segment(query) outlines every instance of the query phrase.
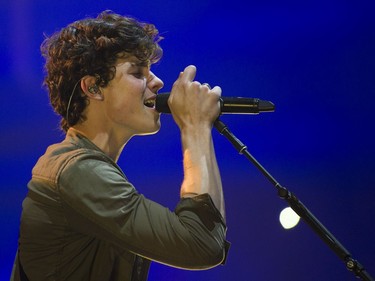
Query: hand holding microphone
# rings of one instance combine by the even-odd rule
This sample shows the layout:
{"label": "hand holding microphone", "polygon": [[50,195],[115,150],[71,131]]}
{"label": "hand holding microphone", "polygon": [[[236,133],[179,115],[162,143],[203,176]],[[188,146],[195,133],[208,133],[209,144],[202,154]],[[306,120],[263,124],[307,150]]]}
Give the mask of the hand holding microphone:
{"label": "hand holding microphone", "polygon": [[[258,114],[262,112],[272,112],[276,109],[274,105],[271,101],[261,100],[258,98],[232,97],[221,97],[221,90],[219,87],[215,87],[211,90],[215,90],[217,91],[220,103],[220,114]],[[201,86],[198,82],[192,82],[195,76],[195,67],[189,65],[185,70],[180,76],[178,80],[175,82],[174,87],[179,87],[180,80],[187,82],[184,80],[190,79],[190,83],[195,84],[196,87],[202,86],[206,86],[210,91],[211,89],[210,85],[204,82]],[[169,106],[168,101],[171,95],[170,91],[156,95],[156,110],[161,113],[171,113],[171,110]],[[181,78],[187,70],[189,72],[185,75],[184,79]]]}
{"label": "hand holding microphone", "polygon": [[[184,69],[184,71],[180,73],[179,77],[173,85],[172,91],[166,96],[160,95],[161,97],[156,96],[156,106],[163,104],[163,108],[168,109],[168,113],[172,113],[176,123],[181,129],[191,125],[196,127],[211,128],[213,122],[216,120],[220,113],[219,101],[221,94],[221,89],[217,86],[211,89],[208,84],[202,84],[194,80],[196,73],[196,67],[191,65]],[[160,108],[157,111],[162,112]]]}

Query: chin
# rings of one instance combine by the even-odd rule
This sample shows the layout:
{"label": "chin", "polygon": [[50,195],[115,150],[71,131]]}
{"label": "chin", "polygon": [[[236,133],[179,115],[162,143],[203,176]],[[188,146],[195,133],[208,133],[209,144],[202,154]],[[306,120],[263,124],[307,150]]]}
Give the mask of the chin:
{"label": "chin", "polygon": [[158,133],[161,127],[160,121],[158,122],[157,123],[154,128],[149,130],[150,131],[140,133],[136,135],[143,136],[152,135]]}

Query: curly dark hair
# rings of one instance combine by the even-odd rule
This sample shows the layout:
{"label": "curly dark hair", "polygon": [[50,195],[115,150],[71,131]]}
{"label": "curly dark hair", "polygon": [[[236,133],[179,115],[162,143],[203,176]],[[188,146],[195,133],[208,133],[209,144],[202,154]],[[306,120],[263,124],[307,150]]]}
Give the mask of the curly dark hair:
{"label": "curly dark hair", "polygon": [[88,18],[74,22],[44,40],[41,46],[41,51],[46,61],[45,65],[46,75],[43,84],[48,87],[50,101],[53,108],[62,118],[60,124],[61,128],[66,132],[68,128],[85,119],[83,112],[89,102],[82,92],[79,83],[82,77],[89,75],[96,77],[96,84],[101,87],[105,87],[115,77],[115,64],[118,58],[128,55],[134,56],[142,62],[149,64],[157,62],[162,57],[162,50],[158,43],[162,39],[154,25],[141,22],[131,17],[127,17],[116,14],[111,11],[104,11],[95,18]]}

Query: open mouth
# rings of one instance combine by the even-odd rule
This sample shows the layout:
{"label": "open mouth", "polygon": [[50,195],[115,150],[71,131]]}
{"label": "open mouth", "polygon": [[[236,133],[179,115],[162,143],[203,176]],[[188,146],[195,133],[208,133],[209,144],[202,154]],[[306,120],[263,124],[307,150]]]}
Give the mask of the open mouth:
{"label": "open mouth", "polygon": [[144,101],[144,105],[149,108],[155,108],[155,98],[151,98],[149,99],[148,99]]}

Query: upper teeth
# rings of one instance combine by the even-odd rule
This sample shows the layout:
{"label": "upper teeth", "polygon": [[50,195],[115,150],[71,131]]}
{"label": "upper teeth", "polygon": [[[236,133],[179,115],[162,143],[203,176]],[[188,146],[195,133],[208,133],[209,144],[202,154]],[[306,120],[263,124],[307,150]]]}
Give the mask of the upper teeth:
{"label": "upper teeth", "polygon": [[155,103],[155,101],[153,100],[146,100],[144,103],[145,105],[149,107],[153,107]]}

